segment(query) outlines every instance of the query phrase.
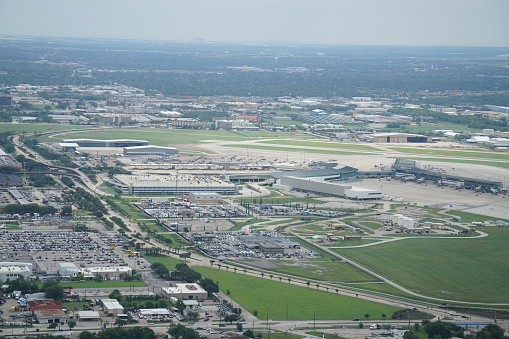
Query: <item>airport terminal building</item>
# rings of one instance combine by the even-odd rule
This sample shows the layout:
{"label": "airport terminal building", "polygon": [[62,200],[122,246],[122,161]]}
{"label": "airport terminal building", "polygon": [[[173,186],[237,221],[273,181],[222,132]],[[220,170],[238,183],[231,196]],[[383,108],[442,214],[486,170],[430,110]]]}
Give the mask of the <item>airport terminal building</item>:
{"label": "airport terminal building", "polygon": [[178,149],[171,147],[166,147],[150,145],[148,146],[138,146],[124,147],[123,152],[124,156],[150,155],[178,155]]}
{"label": "airport terminal building", "polygon": [[61,142],[64,143],[72,143],[76,144],[80,147],[93,147],[91,148],[106,147],[110,148],[113,147],[122,147],[143,146],[148,146],[150,141],[143,140],[121,139],[111,139],[107,140],[91,139],[66,139]]}

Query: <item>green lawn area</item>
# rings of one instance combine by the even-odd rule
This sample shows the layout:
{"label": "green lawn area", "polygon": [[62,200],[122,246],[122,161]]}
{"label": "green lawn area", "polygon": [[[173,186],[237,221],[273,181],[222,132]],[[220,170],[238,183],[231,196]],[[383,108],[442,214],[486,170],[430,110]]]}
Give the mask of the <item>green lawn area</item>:
{"label": "green lawn area", "polygon": [[280,151],[289,152],[293,152],[316,153],[320,154],[343,155],[361,155],[374,154],[372,153],[363,152],[347,151],[325,150],[316,149],[298,148],[291,147],[293,148],[285,147],[272,146],[254,145],[244,145],[230,144],[226,144],[222,146],[229,147],[233,147],[247,149],[259,149]]}
{"label": "green lawn area", "polygon": [[[264,339],[298,339],[303,338],[303,336],[288,332],[283,332],[277,331],[269,333],[264,333],[262,332],[264,331],[257,331],[255,330],[254,334],[262,333],[262,337]],[[249,329],[248,328],[247,324],[244,330],[245,330]]]}
{"label": "green lawn area", "polygon": [[[279,138],[282,134],[274,132],[250,131],[235,132],[229,131],[193,130],[142,128],[119,128],[115,129],[110,129],[73,132],[63,134],[58,137],[64,139],[79,138],[108,139],[139,139],[149,141],[151,145],[166,146],[166,145],[203,143],[209,140],[230,141],[241,141],[262,138]],[[52,138],[40,138],[41,142],[59,140]],[[292,134],[283,134],[287,137],[292,137]]]}
{"label": "green lawn area", "polygon": [[363,281],[372,281],[376,279],[350,265],[342,262],[320,262],[316,261],[310,262],[300,262],[296,263],[292,262],[280,262],[276,260],[273,263],[280,267],[270,270],[272,271],[301,277],[305,279],[309,279],[325,281],[350,282]]}
{"label": "green lawn area", "polygon": [[460,211],[451,210],[446,212],[448,215],[452,215],[461,217],[463,222],[468,223],[475,222],[473,221],[482,222],[488,220],[504,220],[508,222],[509,222],[509,220],[508,220],[481,215]]}
{"label": "green lawn area", "polygon": [[369,221],[359,221],[360,224],[374,230],[379,228],[382,227],[382,224],[377,222]]}
{"label": "green lawn area", "polygon": [[279,320],[287,319],[286,312],[288,306],[288,319],[295,320],[313,319],[315,313],[317,319],[351,319],[357,317],[362,313],[371,314],[370,319],[382,319],[382,314],[393,315],[399,308],[345,296],[319,291],[314,288],[301,287],[273,280],[263,279],[201,266],[193,268],[206,277],[219,282],[220,289],[224,291],[229,290],[231,298],[240,304],[252,314],[257,309],[260,319],[265,319],[268,315],[268,319]]}
{"label": "green lawn area", "polygon": [[172,257],[166,256],[149,256],[145,254],[147,252],[143,252],[143,256],[152,263],[156,263],[156,262],[164,264],[169,270],[175,270],[175,266],[180,263],[184,263],[184,261],[180,259]]}
{"label": "green lawn area", "polygon": [[260,141],[260,143],[282,145],[301,146],[312,147],[329,148],[349,150],[356,150],[377,151],[381,151],[373,147],[361,144],[357,144],[337,142],[315,141],[293,140],[267,140],[265,141]]}
{"label": "green lawn area", "polygon": [[420,291],[421,294],[440,298],[465,301],[494,303],[509,302],[509,290],[505,287],[509,277],[506,260],[509,255],[509,248],[507,244],[509,237],[509,228],[487,227],[482,229],[490,234],[488,238],[444,239],[429,238],[417,239],[409,239],[366,248],[336,249],[335,251],[414,291]]}
{"label": "green lawn area", "polygon": [[[338,247],[355,246],[367,244],[372,243],[379,241],[378,239],[364,239],[366,238],[359,240],[343,240],[342,236],[338,238],[338,242],[325,246],[328,247]],[[345,233],[344,235],[359,235],[357,234],[349,234]],[[335,251],[335,249],[331,248],[330,249],[330,250]]]}
{"label": "green lawn area", "polygon": [[61,282],[60,285],[64,287],[70,286],[74,288],[89,288],[91,289],[100,287],[101,288],[106,288],[127,287],[131,286],[138,287],[143,287],[148,286],[144,282],[140,281],[104,281],[100,282],[90,281],[86,281],[84,282]]}

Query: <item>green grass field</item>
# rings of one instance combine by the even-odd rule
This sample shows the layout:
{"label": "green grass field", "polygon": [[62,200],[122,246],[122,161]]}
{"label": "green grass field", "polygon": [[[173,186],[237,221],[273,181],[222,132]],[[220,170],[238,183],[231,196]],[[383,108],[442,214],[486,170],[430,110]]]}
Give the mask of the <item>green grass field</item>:
{"label": "green grass field", "polygon": [[272,270],[272,271],[301,277],[305,279],[309,279],[325,281],[349,282],[364,281],[373,281],[374,278],[350,265],[340,262],[318,262],[320,261],[292,263],[294,262],[280,262],[276,260],[272,262],[279,266],[278,268]]}
{"label": "green grass field", "polygon": [[509,237],[509,228],[486,227],[482,230],[489,233],[489,237],[474,239],[435,239],[429,238],[404,240],[366,248],[342,249],[334,249],[334,251],[351,259],[414,291],[419,291],[422,295],[454,300],[492,303],[509,302],[509,291],[506,287],[506,283],[509,278],[506,261],[509,251],[507,244]]}
{"label": "green grass field", "polygon": [[256,145],[246,145],[228,144],[222,145],[226,147],[231,147],[249,149],[258,149],[279,151],[290,152],[316,153],[320,154],[343,155],[359,155],[374,154],[372,153],[363,152],[347,151],[325,150],[316,149],[298,148],[291,147],[293,148],[285,147],[270,146]]}
{"label": "green grass field", "polygon": [[280,133],[272,132],[244,131],[240,132],[199,130],[162,129],[150,128],[124,128],[120,129],[110,129],[72,132],[59,135],[58,138],[52,138],[44,137],[40,139],[41,142],[52,141],[59,141],[59,139],[83,138],[104,139],[116,139],[121,138],[147,140],[153,145],[164,146],[178,144],[190,144],[203,143],[210,140],[229,141],[241,141],[262,138],[276,138],[280,137]]}
{"label": "green grass field", "polygon": [[293,140],[266,140],[259,143],[280,145],[284,145],[313,147],[328,148],[350,150],[358,150],[375,151],[379,151],[378,149],[373,147],[361,144],[357,144],[336,142],[315,141]]}
{"label": "green grass field", "polygon": [[[497,220],[501,218],[495,218],[487,216],[470,213],[461,211],[449,210],[451,211],[447,211],[447,214],[461,217],[463,222],[468,223],[475,222],[473,221],[482,222],[488,220]],[[509,222],[509,220],[504,220],[508,222]],[[503,220],[505,219],[500,219]]]}
{"label": "green grass field", "polygon": [[323,291],[318,291],[314,288],[300,287],[286,283],[273,280],[252,277],[237,273],[222,271],[207,267],[192,267],[208,278],[219,282],[220,289],[224,291],[229,290],[231,298],[238,302],[251,313],[257,309],[259,319],[265,319],[268,315],[268,319],[279,320],[287,319],[287,306],[288,308],[288,319],[295,320],[313,319],[315,313],[317,319],[351,319],[357,317],[361,314],[370,314],[370,319],[382,319],[382,314],[392,315],[399,308],[386,305],[334,294]]}
{"label": "green grass field", "polygon": [[149,256],[144,253],[143,256],[152,263],[157,263],[155,262],[161,263],[166,266],[169,270],[174,270],[176,265],[180,263],[184,263],[184,261],[173,257],[163,256]]}

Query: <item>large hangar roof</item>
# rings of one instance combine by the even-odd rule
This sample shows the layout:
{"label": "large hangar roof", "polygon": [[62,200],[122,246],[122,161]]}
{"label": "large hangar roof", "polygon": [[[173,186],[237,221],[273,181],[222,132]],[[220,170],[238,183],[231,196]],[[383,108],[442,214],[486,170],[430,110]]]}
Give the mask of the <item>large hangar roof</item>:
{"label": "large hangar roof", "polygon": [[276,179],[283,177],[288,176],[304,178],[305,177],[317,177],[332,176],[347,173],[357,172],[359,170],[350,166],[345,166],[341,168],[332,168],[313,170],[289,171],[279,172],[275,172],[269,174]]}

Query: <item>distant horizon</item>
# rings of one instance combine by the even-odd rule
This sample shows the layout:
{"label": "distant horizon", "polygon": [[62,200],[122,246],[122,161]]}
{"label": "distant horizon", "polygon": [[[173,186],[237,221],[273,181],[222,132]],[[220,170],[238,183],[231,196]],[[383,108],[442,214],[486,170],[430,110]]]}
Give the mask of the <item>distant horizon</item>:
{"label": "distant horizon", "polygon": [[237,45],[249,45],[256,46],[260,45],[283,46],[315,46],[338,47],[386,47],[435,48],[444,48],[448,47],[459,48],[509,48],[509,46],[483,45],[428,45],[392,44],[346,44],[324,43],[293,42],[259,41],[260,42],[234,41],[206,40],[201,39],[179,40],[149,39],[127,38],[91,37],[65,36],[30,35],[0,34],[0,40],[21,40],[25,39],[44,40],[56,39],[67,40],[86,40],[109,41],[140,42],[155,42],[173,44],[214,44]]}
{"label": "distant horizon", "polygon": [[268,0],[146,0],[142,2],[138,0],[44,0],[0,0],[0,34],[19,36],[64,37],[91,39],[95,38],[185,42],[199,41],[225,43],[348,45],[363,46],[430,46],[509,47],[509,19],[509,1],[505,0]]}

